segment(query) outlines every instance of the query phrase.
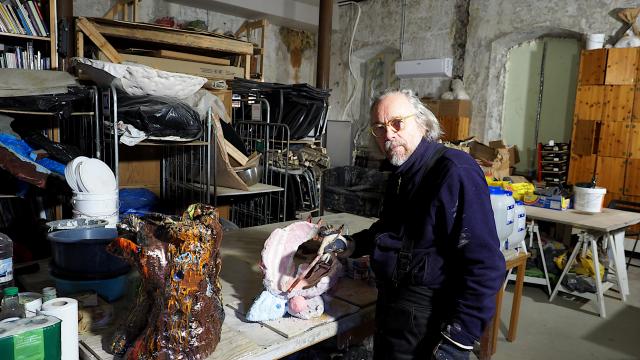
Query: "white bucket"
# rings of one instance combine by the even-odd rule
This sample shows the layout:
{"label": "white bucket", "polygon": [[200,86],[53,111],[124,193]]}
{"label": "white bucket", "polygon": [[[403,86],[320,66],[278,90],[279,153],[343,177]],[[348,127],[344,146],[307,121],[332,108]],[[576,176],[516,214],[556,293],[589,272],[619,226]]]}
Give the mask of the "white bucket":
{"label": "white bucket", "polygon": [[80,218],[98,220],[105,220],[109,223],[104,228],[115,228],[118,222],[119,218],[119,214],[117,210],[111,214],[94,216],[88,215],[83,213],[76,210],[72,210],[73,218],[76,219]]}
{"label": "white bucket", "polygon": [[92,193],[74,192],[71,201],[74,210],[89,216],[100,216],[112,214],[118,210],[118,191],[107,193]]}
{"label": "white bucket", "polygon": [[578,211],[589,213],[596,213],[601,212],[602,207],[605,193],[606,195],[606,188],[599,187],[591,188],[587,188],[574,186],[574,209]]}
{"label": "white bucket", "polygon": [[589,34],[587,35],[586,44],[586,48],[587,50],[598,49],[602,48],[604,44],[605,38],[605,34]]}

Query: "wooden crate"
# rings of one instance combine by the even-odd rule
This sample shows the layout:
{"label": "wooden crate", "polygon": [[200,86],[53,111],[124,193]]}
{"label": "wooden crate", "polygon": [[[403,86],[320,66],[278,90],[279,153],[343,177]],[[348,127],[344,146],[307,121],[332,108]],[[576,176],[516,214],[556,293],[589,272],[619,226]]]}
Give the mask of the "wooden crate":
{"label": "wooden crate", "polygon": [[569,166],[568,183],[574,184],[581,182],[590,182],[595,172],[597,155],[583,155],[572,154],[570,158]]}
{"label": "wooden crate", "polygon": [[605,73],[605,84],[610,85],[631,85],[635,84],[638,61],[638,48],[610,48],[607,53],[607,61]]}
{"label": "wooden crate", "polygon": [[625,182],[624,195],[635,196],[640,196],[640,159],[628,159],[624,179]]}
{"label": "wooden crate", "polygon": [[615,157],[626,157],[628,153],[630,129],[630,123],[626,122],[605,122],[601,125],[598,143],[598,156]]}
{"label": "wooden crate", "polygon": [[604,92],[603,121],[630,121],[631,119],[634,102],[634,85],[626,85],[624,86],[606,86]]}
{"label": "wooden crate", "polygon": [[442,138],[446,141],[450,141],[461,140],[465,139],[469,137],[469,133],[470,117],[455,117],[441,116],[439,120],[442,129],[444,133]]}
{"label": "wooden crate", "polygon": [[586,120],[578,120],[574,122],[574,129],[572,143],[572,153],[579,155],[592,155],[597,147],[596,143],[600,124],[596,121]]}
{"label": "wooden crate", "polygon": [[626,164],[626,159],[620,158],[597,156],[596,174],[598,186],[607,187],[607,191],[623,193],[624,187],[624,176]]}
{"label": "wooden crate", "polygon": [[595,50],[583,50],[581,53],[581,60],[579,70],[578,81],[579,85],[600,85],[604,84],[605,78],[605,72],[607,56],[607,49],[597,49]]}
{"label": "wooden crate", "polygon": [[578,86],[576,96],[574,116],[575,119],[584,120],[601,120],[603,112],[605,86]]}

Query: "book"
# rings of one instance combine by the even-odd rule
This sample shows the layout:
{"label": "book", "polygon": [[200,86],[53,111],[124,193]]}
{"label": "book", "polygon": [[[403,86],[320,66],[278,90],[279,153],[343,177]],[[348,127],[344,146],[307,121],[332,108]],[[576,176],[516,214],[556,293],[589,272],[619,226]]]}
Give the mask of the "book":
{"label": "book", "polygon": [[13,31],[9,26],[7,20],[5,20],[4,15],[2,9],[2,5],[0,2],[0,31],[7,33],[12,33]]}
{"label": "book", "polygon": [[29,0],[27,3],[30,16],[33,18],[36,24],[36,27],[40,36],[45,37],[47,36],[47,33],[43,25],[43,20],[37,11],[33,1]]}
{"label": "book", "polygon": [[36,36],[38,36],[38,34],[35,30],[35,28],[31,22],[31,21],[27,12],[23,5],[18,1],[20,0],[14,0],[17,7],[17,11],[21,16],[24,22],[26,28],[28,28],[29,35]]}
{"label": "book", "polygon": [[12,19],[14,25],[18,34],[26,34],[26,30],[23,28],[16,12],[12,5],[8,2],[6,3],[5,4],[5,8],[9,14]]}
{"label": "book", "polygon": [[40,6],[37,1],[34,1],[34,5],[38,15],[41,21],[43,28],[45,36],[49,36],[49,32],[46,19],[43,15],[42,10],[41,12]]}

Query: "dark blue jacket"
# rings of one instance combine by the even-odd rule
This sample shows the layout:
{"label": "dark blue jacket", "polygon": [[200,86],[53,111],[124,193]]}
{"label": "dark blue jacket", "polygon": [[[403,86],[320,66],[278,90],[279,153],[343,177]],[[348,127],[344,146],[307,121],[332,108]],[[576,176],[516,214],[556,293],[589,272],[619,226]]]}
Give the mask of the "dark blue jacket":
{"label": "dark blue jacket", "polygon": [[353,235],[357,246],[355,255],[370,254],[372,267],[380,287],[390,282],[397,260],[397,254],[402,245],[401,233],[412,238],[414,243],[410,268],[406,280],[413,284],[446,289],[453,301],[446,317],[451,339],[464,345],[472,345],[479,338],[495,312],[495,296],[505,280],[505,260],[499,249],[499,243],[487,184],[483,173],[473,158],[464,152],[449,148],[423,178],[424,168],[435,148],[443,145],[423,140],[409,158],[401,167],[392,167],[380,219],[369,230]]}

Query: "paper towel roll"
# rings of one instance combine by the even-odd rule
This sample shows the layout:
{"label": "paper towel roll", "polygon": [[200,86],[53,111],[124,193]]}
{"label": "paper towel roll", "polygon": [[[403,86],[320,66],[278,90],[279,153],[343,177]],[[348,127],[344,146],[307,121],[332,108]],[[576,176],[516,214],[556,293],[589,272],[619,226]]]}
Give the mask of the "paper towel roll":
{"label": "paper towel roll", "polygon": [[76,300],[71,298],[56,298],[46,302],[42,305],[42,309],[41,313],[59,318],[62,322],[61,333],[61,337],[62,355],[61,360],[78,360],[79,356],[78,343],[78,304]]}

